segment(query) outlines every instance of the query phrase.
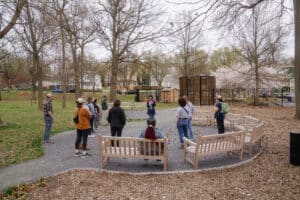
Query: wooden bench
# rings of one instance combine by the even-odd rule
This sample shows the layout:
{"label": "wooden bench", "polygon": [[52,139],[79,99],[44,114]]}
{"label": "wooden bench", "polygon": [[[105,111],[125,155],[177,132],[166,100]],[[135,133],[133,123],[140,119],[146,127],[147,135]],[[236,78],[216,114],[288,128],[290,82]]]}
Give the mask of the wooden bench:
{"label": "wooden bench", "polygon": [[[222,134],[203,136],[199,136],[196,143],[186,138],[184,138],[184,158],[185,162],[187,162],[191,163],[194,167],[196,169],[198,168],[199,160],[202,157],[209,155],[222,153],[227,152],[227,153],[237,151],[239,152],[240,161],[241,160],[243,159],[244,143],[245,131],[239,131],[237,132],[229,132]],[[188,157],[191,156],[191,158]]]}
{"label": "wooden bench", "polygon": [[215,120],[213,111],[209,112],[210,111],[200,111],[196,110],[193,114],[193,121],[196,125],[197,124],[199,123],[207,126],[216,126],[216,120]]}
{"label": "wooden bench", "polygon": [[100,168],[103,169],[107,161],[111,158],[125,158],[140,159],[144,159],[161,160],[163,163],[163,168],[165,172],[167,170],[168,156],[168,149],[167,138],[152,140],[143,138],[131,137],[118,137],[106,136],[100,135],[99,139],[100,149]]}
{"label": "wooden bench", "polygon": [[264,136],[263,132],[263,128],[264,124],[262,123],[259,124],[253,127],[244,127],[246,132],[245,139],[245,145],[248,150],[250,158],[252,155],[253,147],[256,142],[259,142],[259,145],[262,146],[262,137]]}

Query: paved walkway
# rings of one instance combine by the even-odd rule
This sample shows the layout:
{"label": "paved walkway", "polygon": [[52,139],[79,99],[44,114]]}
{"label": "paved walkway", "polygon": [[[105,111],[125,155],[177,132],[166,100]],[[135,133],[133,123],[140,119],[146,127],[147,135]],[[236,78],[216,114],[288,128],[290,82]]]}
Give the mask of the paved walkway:
{"label": "paved walkway", "polygon": [[[52,137],[55,143],[45,145],[45,154],[43,157],[16,165],[9,166],[0,169],[0,190],[13,185],[36,180],[40,178],[50,176],[63,171],[75,168],[90,168],[99,169],[98,137],[88,139],[88,144],[91,149],[89,152],[92,156],[87,158],[75,157],[74,154],[74,143],[76,135],[75,131],[69,131]],[[183,150],[179,148],[179,140],[175,123],[175,109],[171,109],[169,110],[158,110],[156,118],[157,118],[157,127],[161,128],[165,134],[170,139],[169,150],[168,148],[169,154],[168,171],[194,170],[190,164],[185,163],[183,159]],[[162,172],[162,166],[154,166],[154,161],[150,161],[146,162],[142,160],[120,159],[111,159],[109,163],[105,167],[105,169],[109,170],[129,172]],[[239,162],[238,157],[225,155],[212,156],[200,161],[200,169],[223,166]],[[123,136],[136,136],[142,128],[145,128],[146,124],[146,120],[136,121],[127,123],[123,132]],[[194,137],[200,134],[213,134],[217,133],[216,128],[208,127],[194,127]],[[128,118],[147,118],[145,111],[127,111]],[[100,128],[101,134],[110,135],[109,126],[104,126]],[[247,154],[245,154],[244,159],[248,159]]]}

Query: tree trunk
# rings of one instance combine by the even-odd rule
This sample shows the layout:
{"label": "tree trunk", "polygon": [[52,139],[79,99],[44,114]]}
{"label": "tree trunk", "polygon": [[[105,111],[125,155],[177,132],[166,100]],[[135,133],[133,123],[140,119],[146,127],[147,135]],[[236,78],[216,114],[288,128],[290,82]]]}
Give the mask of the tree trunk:
{"label": "tree trunk", "polygon": [[65,37],[64,33],[63,24],[62,13],[60,13],[60,25],[61,33],[61,37],[62,47],[61,45],[62,51],[62,79],[63,84],[62,87],[63,91],[62,104],[62,108],[66,108],[66,98],[67,82],[67,77],[65,61]]}
{"label": "tree trunk", "polygon": [[80,70],[78,65],[77,50],[77,45],[76,40],[72,41],[73,38],[71,38],[71,42],[70,40],[71,45],[73,61],[73,65],[75,81],[75,95],[76,99],[80,97],[81,96],[80,87]]}
{"label": "tree trunk", "polygon": [[254,100],[254,105],[258,105],[259,101],[258,97],[259,83],[259,75],[258,66],[255,66],[255,85]]}
{"label": "tree trunk", "polygon": [[43,66],[41,62],[40,61],[39,55],[36,55],[34,56],[35,60],[36,64],[37,62],[37,70],[38,92],[38,109],[42,110],[43,108],[43,81],[42,83],[43,79]]}
{"label": "tree trunk", "polygon": [[300,2],[296,0],[294,0],[294,9],[295,27],[295,64],[294,68],[295,76],[295,95],[296,109],[296,113],[295,117],[298,119],[300,119]]}

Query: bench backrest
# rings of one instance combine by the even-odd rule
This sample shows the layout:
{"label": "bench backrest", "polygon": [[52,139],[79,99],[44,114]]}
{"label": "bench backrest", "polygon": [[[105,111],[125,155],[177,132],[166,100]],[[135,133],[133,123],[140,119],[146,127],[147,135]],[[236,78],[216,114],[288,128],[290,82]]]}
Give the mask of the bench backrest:
{"label": "bench backrest", "polygon": [[100,154],[106,156],[104,155],[108,155],[111,157],[130,157],[128,158],[141,157],[145,158],[149,157],[153,158],[154,157],[161,158],[167,155],[167,138],[153,140],[149,139],[142,138],[128,137],[122,137],[102,136],[102,134],[99,138],[100,148]]}
{"label": "bench backrest", "polygon": [[215,135],[201,136],[198,137],[196,147],[196,152],[207,154],[214,152],[221,152],[233,150],[239,150],[243,148],[245,133],[244,131],[239,131],[235,132],[229,132],[222,134]]}
{"label": "bench backrest", "polygon": [[263,135],[263,128],[264,124],[262,123],[259,124],[253,128],[253,130],[251,132],[251,143],[254,143],[260,139]]}

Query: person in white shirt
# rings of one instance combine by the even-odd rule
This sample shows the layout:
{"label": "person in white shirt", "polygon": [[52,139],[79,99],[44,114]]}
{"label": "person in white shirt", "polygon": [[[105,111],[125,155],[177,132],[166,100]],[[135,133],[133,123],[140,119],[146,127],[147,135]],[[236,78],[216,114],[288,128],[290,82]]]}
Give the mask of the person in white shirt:
{"label": "person in white shirt", "polygon": [[180,148],[183,148],[183,137],[189,138],[188,137],[188,129],[187,131],[188,123],[189,113],[186,106],[186,100],[182,97],[181,96],[178,100],[178,103],[179,107],[177,108],[176,115],[176,122],[179,136],[180,142]]}
{"label": "person in white shirt", "polygon": [[184,95],[183,98],[187,101],[187,105],[185,106],[189,109],[187,109],[189,113],[188,124],[189,139],[193,140],[194,139],[192,127],[192,118],[194,111],[194,105],[188,100],[188,96]]}

